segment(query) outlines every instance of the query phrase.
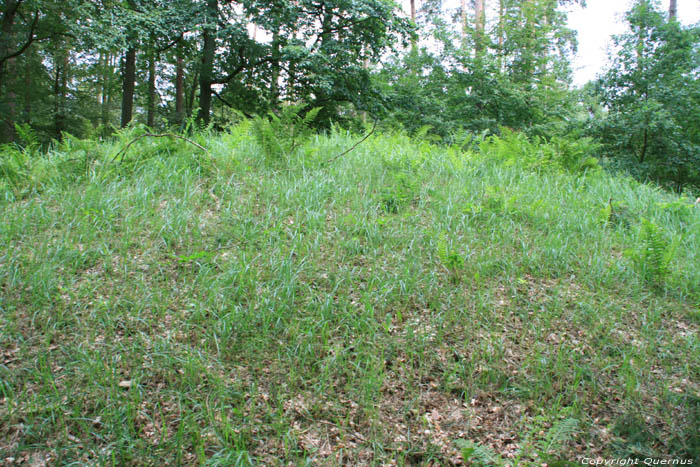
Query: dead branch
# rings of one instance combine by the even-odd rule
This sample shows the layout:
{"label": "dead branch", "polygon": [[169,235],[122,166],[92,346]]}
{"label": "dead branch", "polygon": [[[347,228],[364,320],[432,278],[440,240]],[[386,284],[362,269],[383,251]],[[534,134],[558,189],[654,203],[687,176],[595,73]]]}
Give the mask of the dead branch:
{"label": "dead branch", "polygon": [[378,121],[378,118],[375,118],[373,126],[369,133],[368,133],[361,139],[348,149],[344,151],[321,163],[323,165],[329,164],[334,161],[345,155],[353,150],[368,138],[375,132]]}
{"label": "dead branch", "polygon": [[111,162],[113,162],[118,158],[120,158],[120,163],[123,159],[131,145],[132,145],[141,139],[146,137],[163,138],[173,138],[182,140],[204,151],[207,155],[211,157],[211,155],[207,149],[199,144],[185,137],[176,134],[168,133],[162,134],[147,133],[140,135],[132,140],[121,150],[112,158]]}

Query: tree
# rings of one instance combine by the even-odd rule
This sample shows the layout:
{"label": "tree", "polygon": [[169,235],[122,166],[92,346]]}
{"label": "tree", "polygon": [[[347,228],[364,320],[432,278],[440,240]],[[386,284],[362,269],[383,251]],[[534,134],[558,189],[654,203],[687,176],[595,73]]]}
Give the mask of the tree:
{"label": "tree", "polygon": [[700,44],[700,27],[682,27],[676,20],[666,21],[657,3],[650,0],[639,0],[627,14],[628,32],[613,39],[620,52],[612,58],[612,65],[598,84],[598,92],[609,113],[606,119],[597,126],[597,131],[609,152],[634,173],[643,178],[649,178],[678,189],[688,185],[700,185],[700,117],[696,109],[700,106],[700,85],[697,77],[700,61],[697,51]]}
{"label": "tree", "polygon": [[424,50],[416,56],[406,56],[401,64],[397,59],[385,64],[377,79],[386,83],[385,91],[391,98],[389,105],[392,117],[411,132],[426,124],[433,127],[433,132],[446,136],[461,129],[478,132],[487,129],[496,133],[501,125],[538,134],[551,134],[564,129],[567,119],[575,109],[575,100],[569,91],[570,75],[570,54],[575,48],[575,34],[566,28],[566,17],[555,0],[500,0],[497,27],[487,31],[485,17],[485,1],[475,2],[474,26],[464,25],[467,1],[457,16],[449,17],[441,11],[439,1],[424,2],[424,7],[432,8],[429,15],[433,22],[430,26],[438,51]]}

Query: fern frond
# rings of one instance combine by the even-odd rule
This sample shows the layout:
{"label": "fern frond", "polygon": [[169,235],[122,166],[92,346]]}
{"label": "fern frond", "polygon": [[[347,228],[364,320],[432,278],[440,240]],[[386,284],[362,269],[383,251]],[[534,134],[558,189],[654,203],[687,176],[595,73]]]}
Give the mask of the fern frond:
{"label": "fern frond", "polygon": [[537,446],[542,454],[547,454],[562,447],[566,443],[572,440],[578,432],[579,423],[578,419],[568,418],[566,419],[557,421],[553,425],[547,432],[545,438],[539,441]]}
{"label": "fern frond", "polygon": [[308,128],[311,122],[315,120],[319,113],[322,109],[322,107],[315,107],[313,108],[307,112],[303,119],[302,124],[306,127]]}
{"label": "fern frond", "polygon": [[472,465],[491,466],[500,466],[505,464],[503,458],[490,448],[479,444],[470,440],[458,439],[454,442],[460,449],[464,461],[469,461]]}

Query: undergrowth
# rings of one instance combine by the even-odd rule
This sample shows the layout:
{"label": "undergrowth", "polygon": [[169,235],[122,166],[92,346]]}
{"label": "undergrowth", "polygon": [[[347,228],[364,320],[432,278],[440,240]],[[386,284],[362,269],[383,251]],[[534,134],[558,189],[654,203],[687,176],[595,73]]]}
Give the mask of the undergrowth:
{"label": "undergrowth", "polygon": [[699,461],[697,428],[699,386],[700,210],[687,199],[597,169],[589,142],[528,139],[516,133],[465,139],[459,145],[441,146],[422,135],[417,142],[401,132],[374,135],[329,165],[312,164],[350,148],[358,139],[337,128],[324,135],[309,135],[297,112],[286,131],[260,136],[286,119],[242,122],[219,134],[205,131],[187,136],[208,152],[176,139],[141,138],[125,153],[123,148],[147,131],[135,126],[106,141],[79,141],[69,136],[41,151],[28,134],[20,145],[2,147],[0,243],[0,463],[148,465],[179,464],[246,465],[252,464],[557,465],[636,452],[660,458],[680,457]]}

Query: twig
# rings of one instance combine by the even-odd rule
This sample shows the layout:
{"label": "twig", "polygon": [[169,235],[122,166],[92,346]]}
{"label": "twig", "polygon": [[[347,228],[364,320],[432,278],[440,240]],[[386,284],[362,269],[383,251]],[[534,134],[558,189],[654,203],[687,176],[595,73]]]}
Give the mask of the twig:
{"label": "twig", "polygon": [[344,151],[321,163],[323,165],[329,164],[334,161],[345,155],[353,150],[368,138],[375,132],[378,120],[378,118],[375,118],[373,126],[370,132],[365,135],[365,136],[348,149]]}
{"label": "twig", "polygon": [[167,137],[171,138],[180,139],[189,143],[204,151],[208,155],[211,157],[211,155],[207,149],[195,142],[185,137],[175,134],[170,133],[162,134],[147,133],[140,135],[132,140],[121,150],[112,158],[111,162],[114,162],[121,154],[120,163],[123,159],[131,145],[143,138],[147,137],[162,138]]}

